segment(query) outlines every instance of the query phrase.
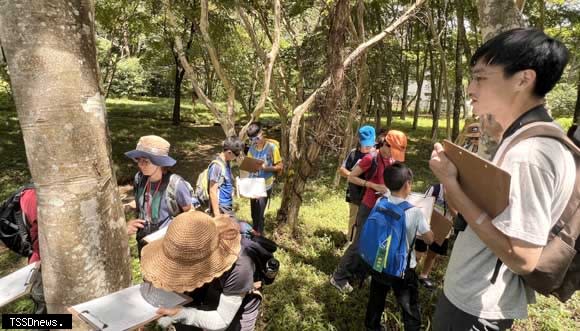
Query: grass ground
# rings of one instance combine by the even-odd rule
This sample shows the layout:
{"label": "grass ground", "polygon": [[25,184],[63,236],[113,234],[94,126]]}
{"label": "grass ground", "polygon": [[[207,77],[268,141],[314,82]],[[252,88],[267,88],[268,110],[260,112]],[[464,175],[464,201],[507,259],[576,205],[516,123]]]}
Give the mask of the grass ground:
{"label": "grass ground", "polygon": [[[273,235],[281,248],[277,254],[282,266],[275,283],[266,287],[263,313],[259,325],[260,330],[358,330],[362,329],[368,290],[368,285],[350,295],[342,295],[329,284],[328,280],[346,245],[347,205],[344,201],[344,180],[339,188],[334,188],[332,183],[336,162],[335,157],[325,156],[320,163],[324,165],[319,176],[308,185],[300,216],[299,236],[292,238],[278,234]],[[155,99],[132,100],[112,99],[107,102],[113,154],[118,181],[122,184],[129,183],[135,170],[133,163],[123,156],[123,152],[133,149],[139,136],[147,134],[156,134],[166,137],[172,144],[172,154],[179,161],[175,171],[194,183],[195,177],[215,153],[223,136],[220,127],[212,127],[212,117],[202,108],[184,105],[183,109],[185,122],[179,128],[171,125],[171,100]],[[0,156],[0,201],[12,191],[29,180],[25,153],[16,115],[10,103],[0,98]],[[540,297],[537,304],[530,306],[530,318],[515,325],[513,330],[580,330],[580,295],[577,295],[565,305],[553,299]],[[427,162],[431,150],[430,133],[430,120],[422,119],[418,130],[412,131],[409,121],[394,120],[393,127],[409,133],[410,141],[407,160],[415,174],[415,191],[423,191],[434,179],[428,168]],[[0,250],[0,277],[25,264],[24,260],[9,252]],[[429,327],[437,292],[432,292],[421,289],[420,295],[425,327]],[[385,316],[386,324],[393,330],[401,329],[401,320],[393,297],[389,295]],[[280,196],[276,194],[267,212],[267,234],[273,234],[275,213],[280,204]],[[23,299],[1,309],[0,312],[30,312],[31,300]],[[440,289],[447,258],[440,260],[432,275]],[[249,206],[247,200],[240,200],[238,214],[242,219],[250,219]],[[138,260],[134,258],[132,267],[135,281],[140,281]],[[561,124],[569,126],[571,119],[561,119]],[[136,252],[132,240],[134,257]]]}

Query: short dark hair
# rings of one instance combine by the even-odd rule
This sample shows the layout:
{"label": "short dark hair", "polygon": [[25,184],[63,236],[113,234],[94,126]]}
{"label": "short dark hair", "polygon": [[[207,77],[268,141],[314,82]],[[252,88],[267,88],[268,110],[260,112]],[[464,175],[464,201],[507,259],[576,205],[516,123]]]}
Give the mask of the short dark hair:
{"label": "short dark hair", "polygon": [[505,77],[510,77],[520,71],[530,69],[536,71],[536,79],[533,94],[538,97],[544,97],[555,85],[561,77],[564,69],[568,61],[569,53],[564,44],[558,40],[548,36],[542,31],[532,28],[516,28],[502,33],[489,40],[476,50],[471,59],[470,64],[471,67],[475,66],[479,61],[483,61],[488,64],[502,66]]}
{"label": "short dark hair", "polygon": [[402,162],[397,161],[390,166],[389,166],[384,169],[383,177],[385,184],[389,190],[394,191],[399,191],[404,185],[407,181],[412,181],[413,177],[413,172],[406,164]]}
{"label": "short dark hair", "polygon": [[249,125],[247,132],[248,137],[252,138],[258,135],[262,130],[262,124],[259,122],[254,122]]}
{"label": "short dark hair", "polygon": [[239,154],[244,149],[245,145],[237,136],[233,136],[226,138],[223,142],[222,147],[223,145],[223,151],[227,151],[229,150],[233,152],[235,154]]}

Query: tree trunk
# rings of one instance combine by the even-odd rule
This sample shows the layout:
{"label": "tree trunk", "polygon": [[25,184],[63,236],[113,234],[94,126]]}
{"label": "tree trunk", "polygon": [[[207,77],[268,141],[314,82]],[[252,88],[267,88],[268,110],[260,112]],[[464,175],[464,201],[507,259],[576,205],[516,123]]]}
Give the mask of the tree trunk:
{"label": "tree trunk", "polygon": [[574,114],[573,120],[573,124],[580,124],[580,74],[578,75],[577,84],[577,95]]}
{"label": "tree trunk", "polygon": [[[49,313],[66,313],[66,307],[108,294],[129,286],[131,282],[130,261],[125,221],[113,170],[104,99],[99,84],[99,71],[96,56],[94,10],[93,1],[77,1],[72,4],[65,1],[32,1],[15,0],[0,2],[0,35],[8,62],[14,94],[14,98],[23,135],[29,167],[37,190],[40,250],[42,258],[44,291]],[[85,327],[77,325],[78,330]]]}
{"label": "tree trunk", "polygon": [[179,126],[181,121],[181,115],[180,117],[181,111],[181,87],[185,72],[180,66],[178,57],[175,57],[175,69],[174,92],[174,100],[172,120],[173,125]]}
{"label": "tree trunk", "polygon": [[464,27],[464,16],[463,1],[457,1],[456,8],[458,24],[457,31],[457,37],[455,59],[455,89],[454,94],[453,117],[453,126],[452,139],[454,142],[459,134],[460,118],[460,111],[463,100],[463,76],[462,55],[463,51],[462,47],[464,40],[464,36],[465,32]]}
{"label": "tree trunk", "polygon": [[319,155],[323,138],[327,135],[331,127],[331,122],[327,119],[334,118],[339,108],[338,102],[343,94],[344,68],[343,57],[346,35],[346,29],[349,12],[349,0],[338,0],[334,6],[330,30],[328,55],[332,84],[325,97],[324,104],[320,106],[320,110],[317,120],[312,141],[302,141],[301,147],[306,153],[301,153],[302,157],[293,163],[285,182],[284,189],[284,197],[278,213],[278,220],[289,223],[293,234],[296,234],[298,223],[298,214],[302,201],[302,193],[309,178],[317,170],[315,165]]}
{"label": "tree trunk", "polygon": [[417,93],[414,113],[413,120],[413,127],[412,125],[413,130],[416,130],[418,126],[418,120],[420,111],[422,90],[425,75],[428,55],[426,51],[423,61],[423,68],[419,76],[419,60],[420,52],[418,52],[417,67],[417,77],[419,77],[417,83]]}
{"label": "tree trunk", "polygon": [[[496,0],[477,0],[477,6],[482,38],[484,42],[490,39],[494,36],[504,31],[523,26],[523,22],[519,11],[514,1]],[[500,137],[494,133],[494,129],[500,126],[491,116],[481,116],[480,120],[482,132],[479,144],[478,155],[487,159],[491,158],[497,148]]]}
{"label": "tree trunk", "polygon": [[[348,0],[337,0],[335,4],[331,28],[328,57],[330,61],[330,75],[302,104],[295,108],[290,129],[290,166],[285,182],[281,206],[277,215],[277,222],[290,224],[294,234],[298,225],[298,214],[302,201],[302,195],[306,182],[315,171],[314,165],[318,161],[322,140],[330,131],[333,123],[329,119],[336,118],[338,100],[341,100],[344,71],[354,62],[370,47],[376,44],[410,18],[425,0],[419,0],[413,5],[400,17],[386,29],[359,46],[342,62],[342,51],[344,47],[344,36],[347,23],[348,7]],[[302,140],[299,147],[297,140],[300,131],[304,132],[304,124],[308,121],[302,121],[303,116],[321,96],[325,92],[325,105],[317,108],[313,131],[315,135],[311,141]]]}

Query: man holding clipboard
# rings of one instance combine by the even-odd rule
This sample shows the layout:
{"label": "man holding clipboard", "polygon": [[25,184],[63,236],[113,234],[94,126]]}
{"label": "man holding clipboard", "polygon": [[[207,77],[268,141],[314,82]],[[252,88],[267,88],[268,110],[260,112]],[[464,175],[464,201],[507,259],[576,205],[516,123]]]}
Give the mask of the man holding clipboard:
{"label": "man holding clipboard", "polygon": [[[493,115],[504,130],[501,143],[491,162],[510,174],[509,205],[496,215],[491,215],[466,192],[464,183],[459,183],[458,178],[460,165],[451,162],[441,144],[436,143],[429,163],[433,172],[445,187],[447,203],[459,212],[467,223],[467,227],[457,237],[445,277],[443,294],[439,299],[433,321],[433,331],[483,329],[504,330],[510,328],[514,320],[527,318],[527,305],[534,302],[534,292],[526,286],[520,275],[528,274],[536,268],[543,248],[547,243],[551,228],[557,222],[572,194],[576,172],[573,156],[567,148],[555,138],[533,137],[520,141],[508,150],[507,146],[532,122],[553,122],[544,107],[544,97],[554,86],[560,78],[568,59],[568,51],[562,43],[535,29],[515,29],[503,33],[488,41],[477,50],[471,60],[472,77],[468,90],[475,115]],[[484,192],[492,198],[496,192]]]}

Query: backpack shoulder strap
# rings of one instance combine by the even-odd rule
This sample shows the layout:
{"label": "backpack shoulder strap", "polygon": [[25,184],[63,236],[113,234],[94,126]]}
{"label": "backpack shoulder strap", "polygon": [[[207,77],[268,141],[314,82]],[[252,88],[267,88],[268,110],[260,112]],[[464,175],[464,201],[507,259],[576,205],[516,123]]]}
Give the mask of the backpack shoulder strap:
{"label": "backpack shoulder strap", "polygon": [[412,204],[407,201],[404,201],[400,203],[399,202],[398,206],[405,211],[409,209],[415,207]]}
{"label": "backpack shoulder strap", "polygon": [[375,174],[377,170],[378,166],[378,152],[373,152],[371,160],[371,165],[369,169],[367,170],[365,178],[368,180],[372,178]]}
{"label": "backpack shoulder strap", "polygon": [[562,130],[553,124],[545,122],[534,122],[523,127],[521,132],[506,146],[502,154],[498,160],[498,165],[502,164],[508,151],[520,142],[526,139],[534,137],[544,137],[553,138],[559,141],[567,147],[574,155],[580,155],[580,148],[573,143],[565,134]]}

